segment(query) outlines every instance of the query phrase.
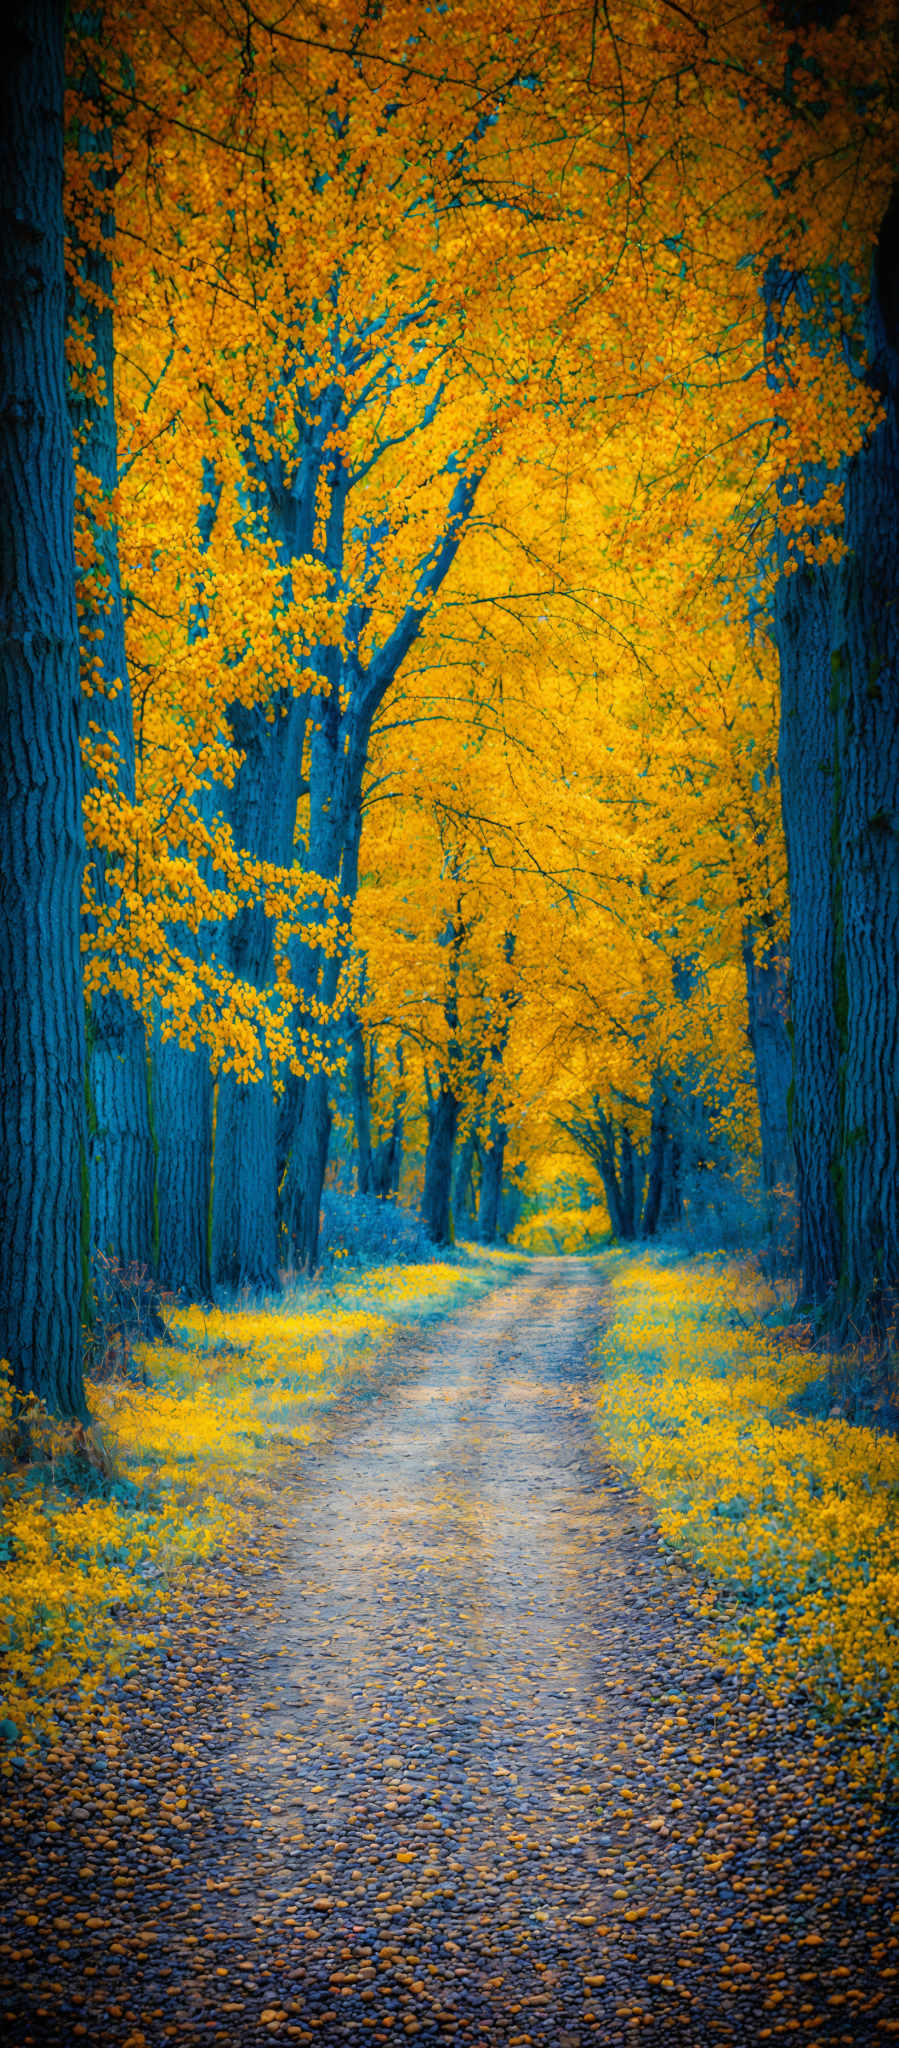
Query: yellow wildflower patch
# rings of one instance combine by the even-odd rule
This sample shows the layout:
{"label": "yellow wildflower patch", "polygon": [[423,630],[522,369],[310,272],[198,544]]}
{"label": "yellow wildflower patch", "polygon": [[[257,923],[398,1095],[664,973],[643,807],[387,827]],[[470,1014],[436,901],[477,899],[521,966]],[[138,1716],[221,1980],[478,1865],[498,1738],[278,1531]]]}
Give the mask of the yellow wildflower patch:
{"label": "yellow wildflower patch", "polygon": [[852,1739],[855,1776],[881,1782],[899,1766],[899,1441],[837,1417],[815,1421],[792,1411],[791,1404],[821,1372],[822,1360],[793,1345],[760,1320],[768,1306],[762,1288],[737,1266],[717,1260],[666,1263],[662,1255],[620,1256],[613,1269],[615,1318],[599,1348],[598,1417],[619,1457],[654,1502],[662,1535],[689,1555],[711,1580],[734,1596],[716,1652],[743,1664],[775,1695],[808,1688],[830,1720],[846,1727]]}
{"label": "yellow wildflower patch", "polygon": [[171,1344],[137,1348],[134,1362],[140,1377],[87,1383],[91,1419],[108,1449],[116,1477],[103,1481],[74,1457],[79,1432],[55,1423],[33,1403],[27,1420],[38,1461],[26,1467],[16,1462],[13,1400],[8,1373],[0,1380],[0,1557],[0,1640],[3,1646],[3,1691],[0,1700],[0,1770],[10,1770],[13,1755],[59,1733],[60,1720],[99,1712],[115,1723],[110,1687],[148,1646],[147,1615],[165,1603],[181,1567],[247,1541],[266,1470],[277,1455],[310,1439],[317,1418],[348,1388],[364,1389],[397,1327],[447,1313],[503,1279],[504,1262],[496,1257],[461,1266],[383,1267],[332,1287],[313,1286],[268,1306],[204,1312],[192,1307],[174,1317]]}

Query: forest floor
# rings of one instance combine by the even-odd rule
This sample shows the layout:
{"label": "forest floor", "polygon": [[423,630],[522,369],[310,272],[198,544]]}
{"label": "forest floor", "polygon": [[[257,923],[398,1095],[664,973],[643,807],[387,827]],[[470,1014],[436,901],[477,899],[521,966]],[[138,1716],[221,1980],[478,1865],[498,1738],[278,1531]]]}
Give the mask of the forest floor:
{"label": "forest floor", "polygon": [[153,2048],[182,2043],[464,2043],[466,2048],[647,2044],[876,2043],[899,2035],[899,1873],[894,1819],[845,1780],[838,1743],[796,1698],[776,1704],[715,1654],[715,1617],[706,1591],[661,1540],[652,1509],[596,1430],[595,1342],[604,1314],[603,1262],[538,1259],[438,1325],[397,1337],[377,1398],[339,1401],[317,1438],[272,1467],[253,1547],[193,1568],[180,1605],[155,1619],[155,1653],[119,1684],[118,1719],[32,1757],[7,1781],[0,1923],[0,2034],[17,2048]]}

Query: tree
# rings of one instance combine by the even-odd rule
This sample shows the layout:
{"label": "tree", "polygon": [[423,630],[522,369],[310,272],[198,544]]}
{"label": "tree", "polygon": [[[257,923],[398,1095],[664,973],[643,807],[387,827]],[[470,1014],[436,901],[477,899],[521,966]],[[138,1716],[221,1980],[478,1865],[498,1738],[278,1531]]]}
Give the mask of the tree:
{"label": "tree", "polygon": [[[844,524],[829,560],[787,553],[773,603],[782,679],[781,772],[790,879],[794,1069],[793,1127],[799,1178],[802,1302],[839,1333],[885,1332],[899,1295],[899,1127],[895,1075],[899,1059],[899,1007],[892,968],[899,931],[899,885],[895,847],[899,801],[899,629],[893,596],[898,570],[895,533],[899,512],[899,334],[895,322],[898,204],[892,199],[881,224],[864,312],[869,378],[884,415],[868,441],[844,463]],[[803,498],[810,524],[825,493],[819,470]]]}
{"label": "tree", "polygon": [[[211,1226],[213,1282],[231,1288],[276,1289],[278,1282],[276,1127],[271,1062],[264,1047],[262,1076],[246,1079],[232,1072],[221,1072],[217,1090]],[[230,792],[230,821],[237,845],[277,870],[288,867],[292,853],[304,720],[304,706],[292,697],[274,707],[232,707],[229,722],[241,759]],[[237,913],[222,935],[230,969],[235,978],[259,991],[262,999],[275,982],[275,923],[264,900],[255,899]]]}
{"label": "tree", "polygon": [[[179,1268],[203,1283],[210,1088],[205,1075],[190,1228],[174,1228],[177,1140],[194,1046],[206,1043],[218,1088],[214,1231],[219,1280],[270,1284],[282,1249],[312,1269],[337,1073],[353,1054],[362,1154],[372,1058],[428,1040],[467,1142],[479,1149],[486,1229],[504,1144],[518,1158],[555,1114],[578,1116],[595,1093],[615,1126],[616,1174],[631,1211],[642,1157],[647,1227],[676,1202],[675,1147],[709,1150],[711,1112],[686,1113],[690,1093],[749,1133],[747,1024],[755,1058],[764,1173],[783,1155],[784,1055],[776,981],[786,939],[763,611],[772,585],[787,708],[794,683],[805,715],[805,585],[825,594],[827,656],[851,644],[860,606],[835,536],[842,466],[859,559],[876,564],[866,494],[883,406],[860,376],[858,279],[883,205],[889,117],[879,79],[893,33],[885,4],[871,0],[869,36],[705,5],[655,11],[621,0],[602,17],[512,0],[487,25],[478,6],[247,9],[156,0],[136,14],[109,1],[133,68],[103,75],[116,108],[122,526],[137,763],[133,802],[92,749],[89,823],[104,858],[90,905],[90,987],[126,996],[154,1027],[163,1223]],[[867,1104],[890,1027],[887,995],[869,1045],[859,1025],[840,1051],[842,1002],[854,1016],[841,907],[844,879],[862,923],[873,867],[861,822],[829,876],[832,965],[803,991],[801,855],[805,740],[794,722],[781,747],[795,897],[796,1118],[814,1119],[805,1017],[823,1005],[837,1036],[822,1092]],[[442,821],[435,841],[465,856],[465,952],[451,1028],[432,972],[447,914],[433,834],[412,890],[439,885],[423,916],[395,916],[386,883],[357,920],[375,800]],[[850,688],[851,738],[824,737],[841,776],[865,721]],[[515,931],[514,1014],[496,980],[505,931]],[[694,960],[702,998],[686,1004],[673,983],[676,958]],[[861,1147],[866,1166],[848,1205],[861,1221],[866,1186],[890,1170]],[[827,1138],[814,1154],[822,1202],[841,1162]],[[424,1111],[408,1059],[407,1128]],[[272,1204],[278,1180],[286,1245],[277,1247]],[[370,981],[362,1001],[354,972],[362,953]],[[401,988],[386,941],[411,969]],[[860,1146],[840,1109],[840,1145]],[[801,1189],[811,1176],[797,1123]]]}
{"label": "tree", "polygon": [[0,117],[0,176],[4,197],[5,315],[0,332],[0,563],[2,570],[0,613],[0,851],[4,880],[0,933],[0,1137],[4,1165],[0,1185],[0,1352],[11,1362],[18,1392],[37,1394],[61,1415],[85,1416],[81,1355],[82,1207],[85,1180],[84,1031],[80,955],[80,891],[84,857],[79,746],[79,648],[75,598],[74,475],[66,391],[63,187],[63,8],[51,0],[14,6],[3,35]]}
{"label": "tree", "polygon": [[[118,443],[114,395],[112,139],[101,74],[109,57],[103,42],[103,7],[77,15],[69,63],[75,86],[76,135],[69,152],[66,201],[71,298],[69,322],[70,394],[78,477],[79,611],[81,632],[86,825],[90,850],[90,903],[100,909],[116,899],[114,835],[109,835],[110,816],[135,801],[135,731],[127,655],[117,527]],[[95,986],[88,1002],[89,1185],[92,1246],[123,1265],[150,1269],[154,1263],[155,1158],[148,1094],[148,1063],[143,1017],[119,987]],[[119,963],[135,970],[134,958]]]}
{"label": "tree", "polygon": [[743,947],[747,988],[748,1035],[753,1049],[760,1124],[762,1184],[768,1193],[792,1188],[795,1174],[795,1154],[790,1125],[790,1100],[792,1081],[792,1064],[788,1002],[788,961],[784,945],[749,923],[744,926]]}
{"label": "tree", "polygon": [[841,1144],[838,1163],[845,1251],[841,1275],[840,1312],[850,1329],[871,1327],[880,1337],[895,1318],[899,1297],[899,982],[899,429],[899,189],[881,221],[866,312],[868,375],[881,400],[885,416],[868,445],[849,464],[845,495],[846,554],[838,568],[831,636],[837,739],[835,802],[838,831],[838,943],[844,967],[837,981],[836,1019],[841,1039]]}

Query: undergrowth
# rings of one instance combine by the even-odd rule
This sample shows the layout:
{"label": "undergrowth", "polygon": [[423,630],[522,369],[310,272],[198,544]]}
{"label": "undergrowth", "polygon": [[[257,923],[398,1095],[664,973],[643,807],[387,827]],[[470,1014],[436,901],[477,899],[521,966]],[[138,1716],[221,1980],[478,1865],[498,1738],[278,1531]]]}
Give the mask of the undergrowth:
{"label": "undergrowth", "polygon": [[840,1415],[802,1416],[793,1406],[819,1377],[822,1360],[768,1321],[773,1302],[757,1279],[735,1262],[708,1258],[670,1264],[663,1253],[617,1256],[612,1264],[614,1320],[599,1346],[599,1419],[621,1460],[654,1503],[662,1535],[731,1596],[720,1611],[716,1657],[753,1673],[776,1698],[808,1692],[826,1718],[846,1731],[852,1778],[884,1789],[899,1778],[899,1440],[869,1427],[858,1427]]}
{"label": "undergrowth", "polygon": [[0,1733],[0,1770],[8,1772],[25,1752],[59,1737],[62,1724],[113,1714],[116,1682],[155,1639],[148,1625],[183,1579],[183,1568],[226,1551],[233,1557],[247,1542],[275,1459],[309,1441],[339,1396],[377,1390],[389,1341],[399,1327],[440,1318],[485,1291],[505,1274],[501,1255],[407,1270],[395,1265],[298,1290],[261,1305],[236,1302],[224,1309],[175,1311],[169,1322],[169,1342],[129,1346],[126,1369],[113,1374],[104,1353],[100,1377],[86,1380],[93,1433],[54,1422],[32,1401],[27,1418],[32,1454],[27,1465],[17,1461],[22,1429],[7,1370],[0,1382],[0,1632],[4,1646]]}

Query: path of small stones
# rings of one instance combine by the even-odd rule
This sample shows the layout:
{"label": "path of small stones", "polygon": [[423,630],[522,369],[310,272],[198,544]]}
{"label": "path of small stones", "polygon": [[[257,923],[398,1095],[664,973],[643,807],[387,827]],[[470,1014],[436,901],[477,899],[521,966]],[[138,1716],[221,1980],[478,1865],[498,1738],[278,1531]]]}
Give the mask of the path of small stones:
{"label": "path of small stones", "polygon": [[594,1431],[590,1359],[603,1293],[589,1265],[543,1260],[480,1304],[398,1348],[394,1375],[376,1401],[345,1404],[326,1441],[276,1476],[262,1561],[223,1586],[196,1580],[162,1658],[122,1691],[124,1742],[63,1767],[58,1760],[14,1787],[6,1815],[13,1867],[3,1915],[0,2037],[20,2048],[264,2042],[465,2044],[465,2048],[627,2043],[880,2042],[896,2032],[897,1880],[889,1823],[845,1797],[833,1748],[812,1749],[804,1712],[777,1711],[715,1666],[687,1577],[665,1557],[644,1501],[616,1472]]}

